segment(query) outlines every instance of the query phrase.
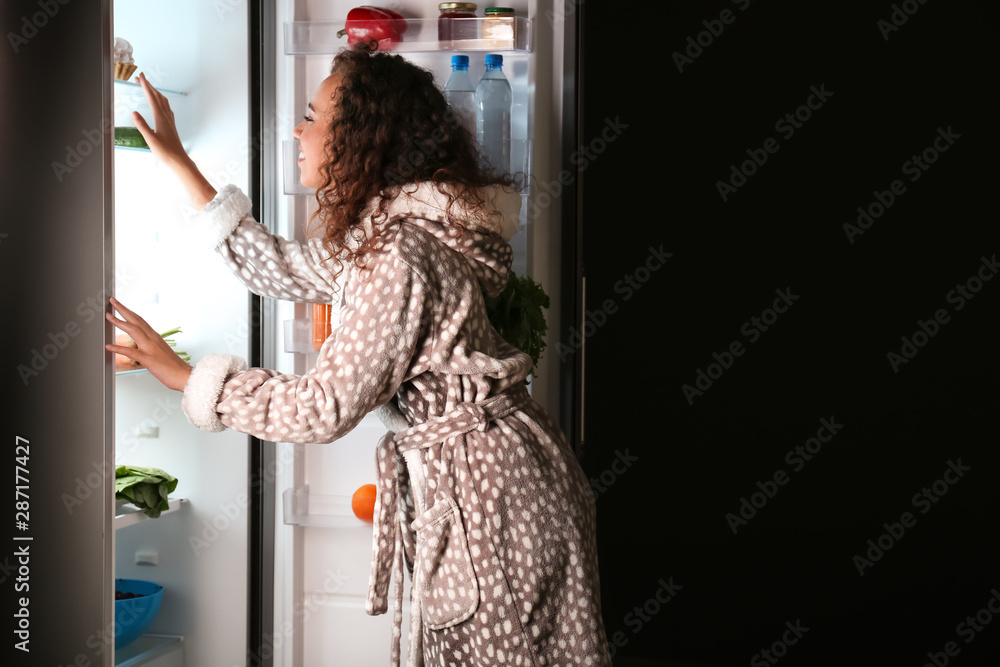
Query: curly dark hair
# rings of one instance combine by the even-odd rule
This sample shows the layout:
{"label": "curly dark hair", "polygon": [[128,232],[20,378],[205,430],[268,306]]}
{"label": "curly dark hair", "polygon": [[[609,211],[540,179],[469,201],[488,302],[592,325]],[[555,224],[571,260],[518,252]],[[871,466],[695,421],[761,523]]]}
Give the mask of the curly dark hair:
{"label": "curly dark hair", "polygon": [[[385,218],[388,205],[406,183],[433,181],[436,185],[447,184],[450,205],[459,200],[474,209],[483,207],[482,187],[499,184],[514,188],[514,178],[492,172],[480,158],[474,139],[462,125],[435,84],[433,74],[399,56],[375,51],[362,44],[339,51],[333,61],[330,74],[342,77],[333,95],[334,107],[326,147],[328,163],[322,168],[324,182],[315,192],[319,208],[311,221],[323,228],[323,245],[343,270],[343,262],[353,261],[360,269],[375,240],[367,237],[360,223],[374,202],[374,221]],[[347,246],[348,234],[359,244],[354,251]],[[448,222],[461,228],[461,220],[452,219],[449,212]]]}

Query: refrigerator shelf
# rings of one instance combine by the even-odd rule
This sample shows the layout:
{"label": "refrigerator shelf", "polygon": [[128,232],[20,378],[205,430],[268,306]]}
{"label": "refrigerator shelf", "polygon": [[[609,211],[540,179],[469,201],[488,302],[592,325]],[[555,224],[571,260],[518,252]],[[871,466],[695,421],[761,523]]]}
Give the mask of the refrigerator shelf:
{"label": "refrigerator shelf", "polygon": [[308,485],[301,487],[287,488],[283,494],[283,520],[286,525],[294,525],[306,527],[321,527],[347,529],[360,529],[371,530],[373,525],[356,518],[351,507],[351,496],[314,494],[309,492]]}
{"label": "refrigerator shelf", "polygon": [[[130,504],[126,504],[117,510],[117,513],[114,519],[114,528],[117,530],[143,521],[150,520],[150,517],[146,516],[142,510]],[[184,498],[175,498],[173,499],[168,499],[169,509],[162,511],[160,516],[179,510],[183,504],[188,501]]]}
{"label": "refrigerator shelf", "polygon": [[[134,89],[140,94],[142,94],[141,85],[136,82],[130,81],[125,81],[114,79],[114,85],[126,89]],[[178,91],[162,88],[156,88],[156,90],[168,97],[182,97],[187,95],[187,93],[182,91]]]}
{"label": "refrigerator shelf", "polygon": [[[514,36],[509,39],[468,39],[445,41],[438,41],[438,18],[422,19],[406,19],[407,28],[402,41],[396,44],[393,51],[397,53],[406,53],[448,51],[505,53],[530,53],[533,49],[533,39],[532,20],[524,17],[514,17]],[[336,34],[345,27],[344,21],[295,21],[284,23],[285,55],[331,55],[347,45],[347,40]],[[457,22],[476,24],[475,34],[483,35],[482,27],[487,20],[483,17],[452,19]]]}
{"label": "refrigerator shelf", "polygon": [[[144,368],[140,368],[138,369],[122,371],[116,371],[115,374],[117,376],[123,376],[143,374],[147,374],[149,373],[148,369]],[[139,150],[137,149],[130,149],[133,150]],[[118,148],[124,148],[123,146]]]}
{"label": "refrigerator shelf", "polygon": [[151,634],[144,634],[128,645],[119,650],[114,651],[115,667],[138,667],[142,665],[156,666],[183,665],[183,645],[184,637],[180,636]]}

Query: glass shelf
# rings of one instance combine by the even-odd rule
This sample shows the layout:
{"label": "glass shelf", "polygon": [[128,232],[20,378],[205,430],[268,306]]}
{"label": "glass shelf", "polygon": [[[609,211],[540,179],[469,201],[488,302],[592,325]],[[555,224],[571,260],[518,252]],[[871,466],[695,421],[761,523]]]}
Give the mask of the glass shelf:
{"label": "glass shelf", "polygon": [[[142,368],[138,368],[138,369],[122,371],[116,371],[115,374],[117,376],[123,376],[143,374],[147,374],[149,373],[148,369]],[[125,148],[123,147],[116,147],[119,148]],[[132,150],[137,150],[136,148]]]}
{"label": "glass shelf", "polygon": [[283,494],[283,520],[286,525],[295,525],[307,527],[319,527],[372,530],[372,524],[361,520],[355,516],[351,507],[352,496],[311,494],[307,486],[286,489]]}
{"label": "glass shelf", "polygon": [[[514,17],[514,38],[506,39],[469,39],[446,41],[438,41],[438,19],[406,19],[407,28],[402,41],[396,44],[393,51],[399,53],[408,53],[438,51],[489,52],[500,53],[530,53],[533,49],[532,19],[521,17]],[[348,45],[347,37],[338,37],[337,32],[345,28],[345,22],[321,21],[300,21],[284,23],[285,55],[331,55]],[[452,19],[458,22],[476,23],[475,34],[482,35],[482,25],[487,19],[483,17]]]}
{"label": "glass shelf", "polygon": [[[114,84],[122,88],[131,93],[138,93],[139,95],[143,95],[142,88],[139,83],[132,81],[125,81],[117,79],[114,79]],[[162,88],[154,88],[168,97],[182,97],[187,95],[187,93],[182,91],[178,91]]]}
{"label": "glass shelf", "polygon": [[[117,530],[143,521],[150,520],[143,510],[131,504],[127,503],[116,509],[116,515],[114,519],[114,528]],[[168,499],[169,509],[161,511],[160,518],[165,515],[179,510],[187,500],[183,498],[175,498],[173,499]]]}

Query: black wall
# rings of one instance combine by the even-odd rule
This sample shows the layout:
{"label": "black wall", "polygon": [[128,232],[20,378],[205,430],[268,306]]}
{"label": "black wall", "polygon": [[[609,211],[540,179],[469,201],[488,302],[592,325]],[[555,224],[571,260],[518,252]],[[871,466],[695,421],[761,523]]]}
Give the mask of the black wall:
{"label": "black wall", "polygon": [[[1000,572],[998,541],[997,369],[1000,274],[996,208],[997,170],[996,10],[993,3],[927,1],[841,3],[684,1],[665,3],[573,3],[567,15],[579,22],[580,146],[566,150],[582,198],[574,232],[580,234],[589,326],[564,327],[558,353],[571,370],[585,338],[585,439],[568,423],[597,494],[604,616],[618,665],[641,664],[639,658],[721,665],[849,665],[1000,664]],[[858,206],[880,215],[860,227]],[[734,342],[741,356],[725,357]],[[799,128],[784,118],[799,113]],[[759,506],[742,510],[742,498]]]}

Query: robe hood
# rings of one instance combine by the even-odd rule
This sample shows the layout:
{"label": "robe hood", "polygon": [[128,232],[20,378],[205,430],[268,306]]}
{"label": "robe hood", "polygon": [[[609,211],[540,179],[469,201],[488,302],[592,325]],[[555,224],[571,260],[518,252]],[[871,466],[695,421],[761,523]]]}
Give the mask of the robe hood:
{"label": "robe hood", "polygon": [[[512,253],[509,242],[518,229],[521,204],[521,194],[501,186],[490,186],[480,190],[483,200],[482,206],[460,199],[452,200],[448,185],[423,182],[401,186],[387,207],[385,219],[377,216],[374,223],[370,213],[365,221],[365,232],[371,234],[375,228],[403,222],[417,226],[434,235],[436,239],[462,255],[470,264],[484,292],[490,296],[496,296],[502,291],[507,282]],[[461,224],[461,230],[453,221]]]}

